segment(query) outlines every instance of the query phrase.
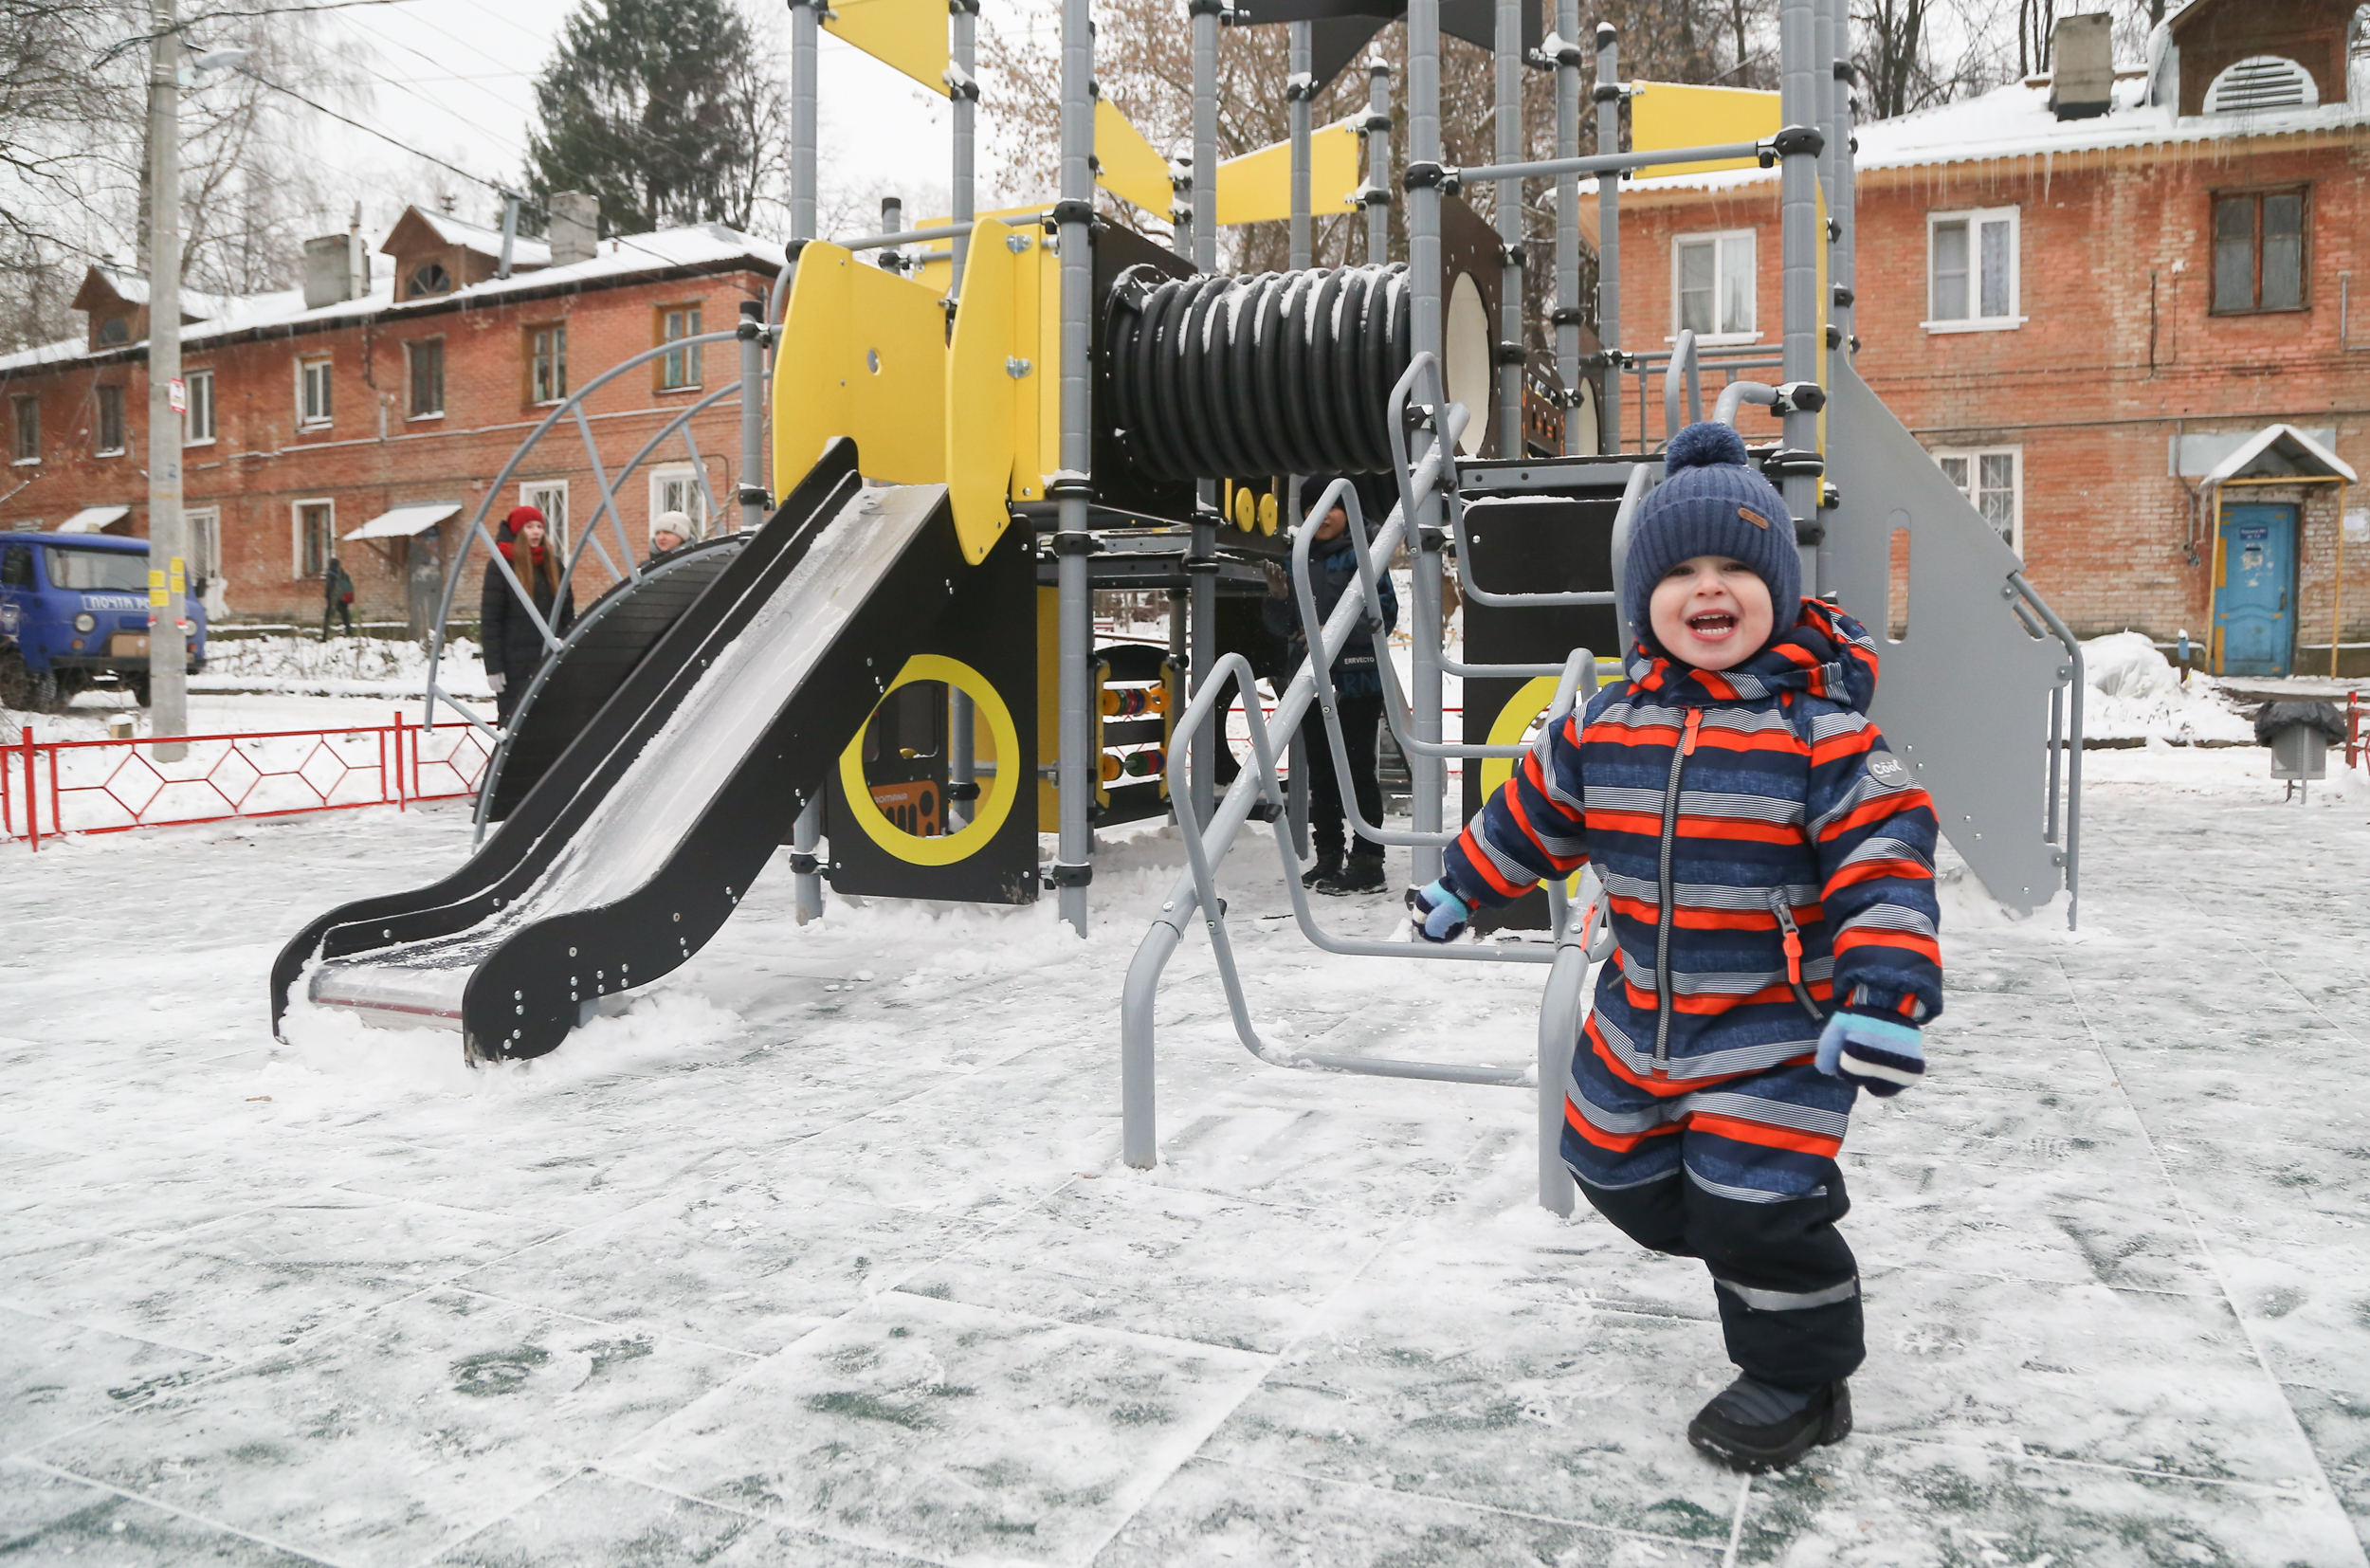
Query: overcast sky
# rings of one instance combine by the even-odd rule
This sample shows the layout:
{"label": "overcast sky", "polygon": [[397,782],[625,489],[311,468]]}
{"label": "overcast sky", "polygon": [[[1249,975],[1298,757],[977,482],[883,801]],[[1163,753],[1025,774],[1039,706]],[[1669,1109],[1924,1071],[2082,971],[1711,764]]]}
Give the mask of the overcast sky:
{"label": "overcast sky", "polygon": [[[524,165],[534,77],[551,59],[561,24],[576,0],[403,0],[397,4],[327,11],[319,17],[323,39],[359,44],[372,97],[347,111],[417,149],[488,177],[517,177]],[[886,192],[907,198],[909,216],[944,200],[952,148],[948,102],[826,33],[820,46],[822,181],[827,201],[844,191],[869,208]],[[327,184],[363,201],[365,228],[382,233],[407,202],[427,194],[412,188],[427,173],[409,155],[361,132],[312,116],[320,130],[319,155]],[[759,39],[781,51],[786,79],[788,21],[768,8],[758,17]],[[490,193],[463,189],[460,215],[483,220],[497,210]],[[982,146],[979,162],[983,199],[994,191],[996,172],[992,149]]]}

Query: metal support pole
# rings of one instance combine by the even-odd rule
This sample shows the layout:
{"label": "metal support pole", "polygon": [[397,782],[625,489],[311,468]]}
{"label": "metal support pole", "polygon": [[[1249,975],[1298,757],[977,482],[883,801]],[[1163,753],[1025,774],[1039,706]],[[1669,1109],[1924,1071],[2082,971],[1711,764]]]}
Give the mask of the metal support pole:
{"label": "metal support pole", "polygon": [[[975,209],[975,123],[978,91],[975,75],[978,0],[950,0],[950,89],[953,108],[952,213],[956,227],[972,225]],[[975,819],[977,792],[975,711],[972,700],[959,687],[948,686],[950,801],[947,815],[950,826],[963,826]],[[968,230],[952,237],[950,296],[960,301],[969,249]],[[1006,787],[1017,789],[1023,775],[1017,764]]]}
{"label": "metal support pole", "polygon": [[[1823,64],[1832,82],[1831,119],[1825,128],[1833,176],[1828,205],[1837,236],[1830,251],[1828,318],[1834,346],[1825,355],[1829,370],[1821,384],[1832,389],[1839,381],[1841,369],[1850,364],[1855,348],[1855,168],[1851,68],[1849,57],[1849,18],[1844,0],[1831,0],[1834,15],[1834,59]],[[1823,588],[1834,580],[1829,545],[1823,538],[1817,548],[1820,569],[1817,583]],[[1851,439],[1853,432],[1830,428],[1830,442]]]}
{"label": "metal support pole", "polygon": [[1289,152],[1288,232],[1289,266],[1296,271],[1313,266],[1311,210],[1311,114],[1313,98],[1311,24],[1302,21],[1287,24],[1287,108]]}
{"label": "metal support pole", "polygon": [[[1205,274],[1216,271],[1217,42],[1222,0],[1190,0],[1192,59],[1194,165],[1192,244],[1194,267]],[[1191,627],[1189,659],[1189,692],[1197,692],[1216,662],[1216,530],[1214,483],[1206,479],[1197,485],[1195,513],[1191,525]],[[1184,807],[1195,823],[1207,826],[1214,802],[1214,766],[1192,767]],[[1221,723],[1213,721],[1185,738],[1186,747],[1196,755],[1210,756],[1223,743]]]}
{"label": "metal support pole", "polygon": [[[1412,550],[1411,722],[1419,740],[1437,742],[1441,738],[1441,558],[1444,483],[1427,493],[1406,526]],[[1438,357],[1442,351],[1442,268],[1440,191],[1437,183],[1425,182],[1408,191],[1413,355]],[[1437,166],[1441,156],[1439,103],[1439,0],[1410,0],[1407,27],[1410,86],[1409,155],[1411,166]],[[1445,768],[1437,756],[1410,755],[1412,827],[1418,833],[1437,832],[1442,825]],[[1437,848],[1420,844],[1410,850],[1410,882],[1425,884],[1440,875],[1443,855]]]}
{"label": "metal support pole", "polygon": [[763,301],[748,298],[740,302],[738,333],[740,389],[741,475],[738,489],[739,529],[753,533],[763,525],[771,502],[767,483],[766,428],[764,392]]}
{"label": "metal support pole", "polygon": [[1388,260],[1390,194],[1389,167],[1391,112],[1391,73],[1389,65],[1377,62],[1369,66],[1370,86],[1366,146],[1369,198],[1366,207],[1366,263],[1379,265]]}
{"label": "metal support pole", "polygon": [[[818,0],[798,0],[791,6],[792,34],[792,131],[790,228],[793,246],[816,238],[817,231],[816,193],[818,75],[817,59]],[[820,917],[823,911],[823,884],[816,865],[824,826],[823,797],[819,796],[800,811],[793,830],[793,917],[800,924]]]}
{"label": "metal support pole", "polygon": [[[1599,237],[1598,241],[1597,335],[1609,363],[1602,380],[1602,404],[1599,414],[1600,450],[1618,451],[1621,435],[1622,379],[1617,357],[1621,341],[1618,174],[1609,173],[1598,175]],[[1620,151],[1620,97],[1617,28],[1601,22],[1595,29],[1596,155],[1607,155]]]}
{"label": "metal support pole", "polygon": [[[1498,409],[1496,456],[1526,456],[1522,422],[1523,367],[1519,352],[1525,345],[1522,183],[1519,177],[1495,182],[1496,227],[1501,246],[1501,299],[1499,341],[1492,344]],[[1523,0],[1496,0],[1494,34],[1495,100],[1494,143],[1497,161],[1510,164],[1524,156],[1522,96]]]}
{"label": "metal support pole", "polygon": [[1095,765],[1089,702],[1092,618],[1087,569],[1091,448],[1087,333],[1092,290],[1093,106],[1091,95],[1093,49],[1090,0],[1063,0],[1061,44],[1061,174],[1057,208],[1060,280],[1060,472],[1053,483],[1058,505],[1057,565],[1058,636],[1059,843],[1053,869],[1060,919],[1085,937],[1093,840],[1088,816]]}
{"label": "metal support pole", "polygon": [[[153,35],[149,108],[151,197],[149,274],[150,310],[148,366],[149,667],[152,736],[183,737],[190,733],[187,684],[187,528],[182,503],[183,415],[171,402],[180,383],[179,292],[182,248],[179,222],[178,82],[181,50],[173,0],[156,0],[151,16]],[[158,760],[179,760],[187,755],[186,745],[155,746]]]}
{"label": "metal support pole", "polygon": [[[1572,402],[1565,413],[1563,449],[1565,455],[1579,455],[1577,397],[1580,385],[1578,308],[1580,247],[1578,175],[1572,173],[1557,177],[1557,233],[1556,348],[1559,377]],[[1579,155],[1581,78],[1577,39],[1579,14],[1577,0],[1557,0],[1555,31],[1560,43],[1556,78],[1557,108],[1556,155],[1562,159]]]}
{"label": "metal support pole", "polygon": [[[1817,225],[1818,154],[1806,148],[1783,155],[1781,170],[1783,377],[1788,381],[1816,381],[1821,365],[1816,292],[1816,248],[1826,241]],[[1818,111],[1815,31],[1817,0],[1781,0],[1779,18],[1781,71],[1781,119],[1790,126],[1814,126]],[[1823,481],[1816,473],[1785,474],[1780,486],[1794,518],[1813,521],[1817,517]],[[1796,452],[1814,451],[1817,445],[1817,415],[1798,409],[1783,416],[1783,440]],[[1813,547],[1799,546],[1805,593],[1815,593],[1817,563]]]}

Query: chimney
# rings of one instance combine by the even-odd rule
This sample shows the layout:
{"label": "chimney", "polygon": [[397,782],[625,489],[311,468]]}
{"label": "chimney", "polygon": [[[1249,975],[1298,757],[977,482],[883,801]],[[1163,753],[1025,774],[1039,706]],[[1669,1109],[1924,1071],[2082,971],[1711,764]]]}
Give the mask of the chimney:
{"label": "chimney", "polygon": [[2113,70],[2111,38],[2111,16],[2106,12],[2060,17],[2051,35],[2051,79],[2050,105],[2058,121],[2094,118],[2107,113],[2112,106]]}
{"label": "chimney", "polygon": [[306,309],[315,309],[356,299],[351,254],[353,246],[351,234],[339,233],[306,240],[303,246],[302,299]]}
{"label": "chimney", "polygon": [[553,266],[565,265],[593,259],[597,253],[599,220],[598,202],[592,195],[573,191],[555,191],[549,199],[546,236]]}

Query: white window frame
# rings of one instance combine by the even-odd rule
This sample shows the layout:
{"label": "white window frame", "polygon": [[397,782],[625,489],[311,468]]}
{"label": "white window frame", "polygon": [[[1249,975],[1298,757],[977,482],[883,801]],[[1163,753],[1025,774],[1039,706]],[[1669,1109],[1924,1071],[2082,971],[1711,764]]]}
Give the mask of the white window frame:
{"label": "white window frame", "polygon": [[226,613],[219,506],[190,509],[185,515],[190,549],[189,564],[191,575],[202,577],[206,584],[204,602],[209,617]]}
{"label": "white window frame", "polygon": [[[330,428],[334,418],[334,392],[331,381],[332,358],[328,356],[299,356],[296,362],[298,428],[301,430]],[[311,394],[313,375],[317,369],[319,374],[319,386],[324,411],[317,414],[312,411]]]}
{"label": "white window frame", "polygon": [[[530,407],[546,407],[565,402],[567,397],[567,322],[564,319],[529,325],[523,329],[525,341],[526,402]],[[548,340],[550,351],[550,388],[537,387],[538,339]]]}
{"label": "white window frame", "polygon": [[[703,382],[703,344],[694,344],[658,356],[655,391],[663,394],[701,390]],[[673,344],[704,334],[704,301],[686,301],[656,308],[660,345]],[[679,335],[669,332],[668,317],[683,317],[685,330]],[[666,379],[670,365],[679,370],[685,379],[670,383]]]}
{"label": "white window frame", "polygon": [[[2021,236],[2020,207],[2005,207],[1928,212],[1926,259],[1927,304],[1923,329],[1932,335],[2019,329],[2030,319],[2021,313]],[[1941,225],[1960,222],[1967,225],[1969,243],[1969,316],[1965,319],[1939,319],[1936,304],[1937,229]],[[2008,310],[2004,316],[1985,317],[1975,313],[1981,309],[1982,292],[1980,229],[1984,224],[2005,219],[2009,226],[2007,295]]]}
{"label": "white window frame", "polygon": [[1670,250],[1670,337],[1665,341],[1675,342],[1682,326],[1682,253],[1686,245],[1711,244],[1714,258],[1713,298],[1716,319],[1724,280],[1721,263],[1729,240],[1743,238],[1754,247],[1744,297],[1752,313],[1753,326],[1744,330],[1696,334],[1696,343],[1706,346],[1760,342],[1762,335],[1758,326],[1758,229],[1748,228],[1673,235]]}
{"label": "white window frame", "polygon": [[1964,460],[1968,481],[1963,484],[1952,482],[1980,512],[1980,459],[2004,456],[2012,460],[2013,477],[2010,488],[2010,520],[2005,541],[2021,559],[2023,553],[2022,529],[2022,495],[2025,478],[2022,446],[2007,445],[1978,447],[1944,447],[1932,449],[1930,454],[1948,478],[1945,460]]}
{"label": "white window frame", "polygon": [[[567,481],[545,481],[521,483],[519,492],[519,504],[538,507],[545,518],[548,537],[564,557],[568,545],[570,486]],[[548,502],[555,494],[557,499],[556,512]]]}
{"label": "white window frame", "polygon": [[319,581],[319,572],[307,572],[304,552],[303,518],[306,507],[320,506],[328,508],[329,518],[325,544],[327,559],[337,556],[337,540],[334,497],[324,497],[292,499],[290,505],[292,554],[292,577],[299,582]]}
{"label": "white window frame", "polygon": [[[218,436],[214,386],[215,372],[210,368],[186,371],[187,410],[184,416],[184,447],[212,446]],[[203,434],[199,433],[201,409],[203,413]]]}
{"label": "white window frame", "polygon": [[33,438],[31,454],[12,457],[11,466],[32,466],[41,464],[41,424],[40,402],[38,392],[12,395],[10,434],[12,454],[21,442],[26,407],[30,404],[33,413],[32,428]]}
{"label": "white window frame", "polygon": [[[709,538],[709,520],[706,512],[705,494],[701,485],[699,473],[689,463],[652,468],[649,475],[648,520],[653,527],[658,517],[669,510],[683,510],[691,518],[698,538]],[[679,507],[666,505],[665,490],[668,483],[680,483],[685,486],[684,504]]]}
{"label": "white window frame", "polygon": [[[446,418],[446,403],[448,393],[448,366],[444,351],[447,340],[445,334],[438,334],[407,340],[404,345],[405,367],[404,404],[407,410],[407,423]],[[417,399],[415,387],[417,357],[415,350],[430,343],[437,344],[438,369],[437,408],[411,411]]]}

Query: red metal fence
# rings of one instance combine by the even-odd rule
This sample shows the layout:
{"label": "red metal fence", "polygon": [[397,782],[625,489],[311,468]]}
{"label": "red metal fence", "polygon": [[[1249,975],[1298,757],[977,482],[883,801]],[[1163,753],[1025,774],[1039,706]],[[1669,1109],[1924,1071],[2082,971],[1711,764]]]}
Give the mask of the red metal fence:
{"label": "red metal fence", "polygon": [[[37,851],[44,837],[245,819],[461,797],[473,794],[490,756],[490,745],[474,726],[449,722],[431,731],[399,714],[387,725],[234,735],[40,741],[28,724],[19,741],[0,748],[0,838],[25,840]],[[164,762],[154,755],[161,743],[186,747],[182,759]]]}

